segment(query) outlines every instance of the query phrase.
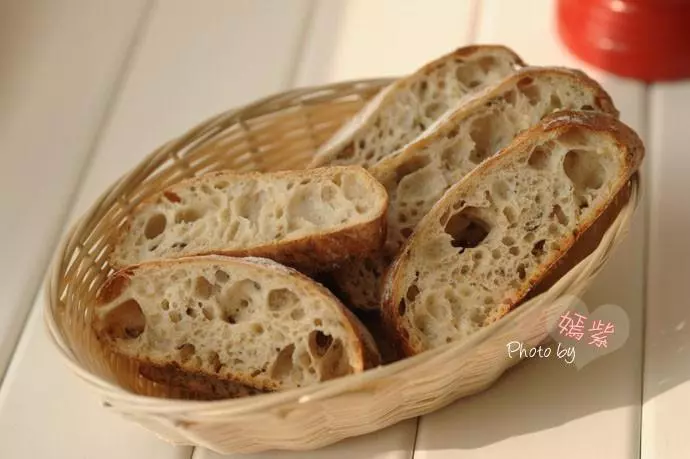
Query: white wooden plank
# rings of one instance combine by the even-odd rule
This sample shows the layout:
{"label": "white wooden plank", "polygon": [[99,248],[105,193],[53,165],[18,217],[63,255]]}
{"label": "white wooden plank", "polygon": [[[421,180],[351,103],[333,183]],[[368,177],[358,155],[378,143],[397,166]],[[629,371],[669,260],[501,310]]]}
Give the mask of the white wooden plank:
{"label": "white wooden plank", "polygon": [[124,90],[115,107],[115,114],[104,133],[89,174],[78,198],[77,208],[80,213],[113,181],[136,164],[147,154],[165,142],[181,134],[207,118],[265,96],[289,89],[308,11],[309,1],[253,0],[206,0],[202,5],[182,0],[167,0],[158,3],[148,32],[136,57]]}
{"label": "white wooden plank", "polygon": [[303,86],[343,80],[402,75],[414,71],[424,63],[469,43],[473,9],[472,0],[437,0],[430,2],[423,0],[323,0],[317,1],[303,56],[297,76],[297,85]]}
{"label": "white wooden plank", "polygon": [[[644,274],[644,208],[636,216],[632,232],[617,250],[584,299],[591,310],[603,304],[612,303],[622,306],[630,316],[631,336],[623,348],[590,364],[579,371],[553,359],[542,359],[526,362],[507,374],[493,387],[483,394],[460,401],[441,411],[424,417],[420,422],[415,458],[439,459],[461,456],[465,458],[491,458],[514,457],[519,450],[520,457],[549,457],[556,454],[560,458],[603,457],[628,458],[637,457],[639,445]],[[600,81],[611,94],[622,113],[622,118],[640,132],[644,130],[644,86],[636,82],[620,79],[586,67],[568,54],[559,42],[555,32],[554,3],[548,0],[534,0],[527,9],[523,3],[506,0],[489,0],[482,3],[477,42],[501,43],[513,47],[528,63],[536,65],[564,65],[583,68]]]}
{"label": "white wooden plank", "polygon": [[644,382],[644,400],[642,422],[642,457],[671,459],[689,457],[690,453],[686,429],[690,411],[690,370],[687,362],[690,351],[690,316],[687,305],[690,288],[690,244],[687,237],[690,232],[690,213],[687,202],[689,157],[687,152],[688,136],[687,120],[690,103],[690,82],[655,85],[651,93],[650,173],[652,182],[649,193],[650,208],[649,229],[648,274]]}
{"label": "white wooden plank", "polygon": [[3,161],[0,171],[0,254],[0,292],[4,301],[0,313],[0,380],[3,375],[24,323],[67,209],[66,205],[75,189],[79,175],[107,109],[113,87],[145,4],[145,0],[130,0],[119,2],[72,0],[50,2],[28,0],[0,2],[0,67],[0,149]]}
{"label": "white wooden plank", "polygon": [[[167,0],[157,4],[150,14],[150,20],[137,48],[108,123],[102,135],[70,219],[84,211],[103,189],[153,149],[210,115],[267,94],[285,89],[292,71],[291,62],[298,47],[300,33],[306,13],[306,1],[283,2],[279,0],[237,1],[208,0],[202,4],[180,0]],[[15,458],[39,457],[166,458],[189,457],[192,448],[173,448],[141,428],[112,415],[100,407],[85,385],[77,379],[58,358],[45,336],[39,311],[35,311],[15,355],[0,393],[0,443],[4,457]],[[33,308],[42,306],[39,299]]]}
{"label": "white wooden plank", "polygon": [[412,451],[410,446],[414,440],[417,425],[416,420],[411,419],[381,431],[359,437],[348,439],[321,449],[310,451],[291,452],[273,451],[249,455],[238,454],[222,455],[200,448],[195,449],[192,459],[238,459],[242,458],[261,459],[344,459],[364,457],[371,459],[407,459],[411,457]]}

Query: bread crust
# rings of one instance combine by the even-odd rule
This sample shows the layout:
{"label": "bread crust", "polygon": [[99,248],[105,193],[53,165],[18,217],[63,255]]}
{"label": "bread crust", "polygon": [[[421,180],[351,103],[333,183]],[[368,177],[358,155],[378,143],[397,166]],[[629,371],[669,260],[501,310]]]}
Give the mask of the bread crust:
{"label": "bread crust", "polygon": [[353,350],[354,360],[349,361],[355,373],[380,364],[381,359],[373,339],[367,330],[347,308],[326,288],[296,270],[267,259],[250,257],[238,258],[213,255],[158,261],[151,261],[128,267],[113,274],[97,292],[96,307],[92,327],[100,343],[111,352],[124,356],[138,363],[143,376],[160,383],[171,382],[173,386],[187,390],[190,394],[197,393],[201,398],[216,397],[223,397],[227,394],[251,395],[244,390],[249,387],[257,393],[281,390],[278,384],[266,379],[262,382],[251,375],[238,372],[227,375],[216,375],[198,369],[185,367],[177,362],[153,359],[148,356],[124,354],[117,346],[117,342],[108,330],[108,324],[104,322],[98,313],[98,308],[111,304],[127,290],[132,278],[149,270],[155,270],[162,267],[181,266],[207,263],[223,266],[229,270],[239,270],[246,268],[273,276],[287,276],[291,282],[300,283],[314,295],[320,296],[331,304],[335,313],[341,317],[341,323],[347,330],[347,339],[346,348]]}
{"label": "bread crust", "polygon": [[[559,240],[560,249],[556,251],[554,256],[542,263],[532,277],[525,279],[513,297],[495,314],[487,319],[485,325],[499,319],[528,298],[537,294],[547,288],[594,249],[629,197],[629,181],[639,167],[644,156],[644,146],[638,135],[630,128],[611,116],[592,112],[564,111],[545,117],[541,123],[519,135],[512,144],[484,162],[457,184],[452,187],[424,218],[413,235],[408,239],[396,260],[392,264],[384,283],[382,303],[382,317],[390,333],[397,338],[397,344],[401,352],[409,356],[422,352],[426,349],[411,339],[405,317],[399,313],[395,298],[401,298],[400,272],[409,260],[411,246],[419,239],[424,237],[425,223],[438,219],[456,200],[466,190],[473,190],[492,169],[508,163],[512,156],[521,154],[530,148],[534,139],[548,139],[557,137],[575,127],[608,135],[617,145],[623,168],[613,182],[609,201],[598,209],[592,217],[581,222],[575,234]],[[580,246],[575,245],[577,241],[581,241]]]}
{"label": "bread crust", "polygon": [[141,211],[155,205],[163,199],[175,202],[180,190],[193,186],[200,186],[213,180],[220,178],[230,181],[239,179],[246,180],[269,180],[291,177],[297,182],[305,178],[326,180],[340,172],[355,172],[363,175],[373,191],[371,201],[377,204],[377,213],[367,221],[354,224],[335,226],[329,231],[281,241],[264,243],[253,246],[228,249],[201,250],[192,252],[182,250],[179,255],[170,254],[164,258],[177,258],[189,256],[220,255],[239,257],[265,257],[306,272],[315,272],[333,269],[351,259],[363,257],[379,249],[385,240],[386,234],[386,214],[388,202],[388,197],[384,187],[360,166],[335,166],[326,168],[296,171],[283,171],[270,173],[248,172],[250,173],[217,172],[185,180],[151,196],[136,207],[130,219],[115,235],[113,239],[114,250],[109,259],[111,265],[117,269],[122,269],[128,265],[119,254],[117,248],[123,244],[131,228],[132,219]]}

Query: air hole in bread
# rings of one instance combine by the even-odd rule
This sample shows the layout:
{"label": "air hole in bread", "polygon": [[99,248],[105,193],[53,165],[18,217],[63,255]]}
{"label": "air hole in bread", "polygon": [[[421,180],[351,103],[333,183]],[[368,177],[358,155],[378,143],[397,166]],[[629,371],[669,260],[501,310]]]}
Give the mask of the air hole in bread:
{"label": "air hole in bread", "polygon": [[542,170],[547,168],[548,166],[550,155],[548,151],[542,146],[536,146],[530,155],[528,161],[528,165],[533,168],[538,170]]}
{"label": "air hole in bread", "polygon": [[520,254],[520,250],[518,246],[513,246],[509,248],[509,253],[514,256],[518,256]]}
{"label": "air hole in bread", "polygon": [[105,325],[105,333],[113,339],[134,339],[140,336],[144,332],[146,325],[146,319],[139,303],[134,299],[129,299],[112,309],[103,319]]}
{"label": "air hole in bread", "polygon": [[202,312],[204,316],[207,320],[213,320],[215,316],[215,315],[212,309],[207,307],[203,307],[202,310]]}
{"label": "air hole in bread", "polygon": [[512,246],[515,244],[515,240],[510,236],[506,236],[502,238],[502,244],[508,247]]}
{"label": "air hole in bread", "polygon": [[176,323],[180,322],[181,318],[181,315],[179,311],[170,311],[169,315],[169,319],[172,323]]}
{"label": "air hole in bread", "polygon": [[593,111],[594,109],[595,108],[591,105],[587,104],[588,105],[583,105],[581,108],[581,110],[588,111]]}
{"label": "air hole in bread", "polygon": [[196,318],[197,316],[197,310],[191,307],[187,307],[185,311],[186,315],[192,318]]}
{"label": "air hole in bread", "polygon": [[526,276],[526,269],[524,265],[525,264],[519,264],[517,268],[517,270],[518,276],[520,280],[525,280]]}
{"label": "air hole in bread", "polygon": [[428,165],[430,161],[430,157],[415,157],[408,161],[403,163],[395,169],[395,183],[399,184],[404,177],[413,173],[420,169],[424,168]]}
{"label": "air hole in bread", "polygon": [[492,56],[486,56],[479,59],[478,64],[480,68],[481,68],[483,72],[488,73],[494,68],[500,66],[496,58]]}
{"label": "air hole in bread", "polygon": [[478,214],[479,210],[474,207],[468,207],[451,216],[444,228],[445,232],[452,237],[451,245],[456,248],[463,248],[461,249],[473,248],[480,244],[487,236],[490,230],[488,223],[481,219]]}
{"label": "air hole in bread", "polygon": [[406,303],[404,299],[401,299],[398,305],[398,315],[402,317],[403,316],[405,315],[406,311]]}
{"label": "air hole in bread", "polygon": [[[321,199],[325,202],[330,202],[335,198],[338,193],[338,191],[334,186],[330,186],[326,184],[324,184],[321,190]],[[281,210],[281,214],[282,216],[282,212]]]}
{"label": "air hole in bread", "polygon": [[518,90],[526,97],[531,105],[536,105],[540,102],[541,98],[541,93],[538,85],[534,84],[533,78],[529,77],[524,77],[518,81],[517,86]]}
{"label": "air hole in bread", "polygon": [[552,210],[551,217],[555,217],[559,224],[564,226],[568,226],[569,220],[567,216],[560,205],[556,204],[557,205],[554,205]]}
{"label": "air hole in bread", "polygon": [[251,326],[251,331],[256,335],[260,335],[264,333],[264,328],[261,324],[257,323],[253,323]]}
{"label": "air hole in bread", "polygon": [[413,231],[411,228],[402,228],[400,231],[401,234],[403,238],[407,239],[408,238],[412,235]]}
{"label": "air hole in bread", "polygon": [[302,319],[305,315],[304,309],[300,308],[294,308],[290,313],[290,318],[293,320],[298,320]]}
{"label": "air hole in bread", "polygon": [[497,260],[501,258],[501,252],[499,249],[495,249],[491,252],[493,260]]}
{"label": "air hole in bread", "polygon": [[322,325],[322,320],[317,318],[316,320],[315,318],[313,322],[315,326],[322,326],[323,324]]}
{"label": "air hole in bread", "polygon": [[280,351],[269,370],[269,374],[271,378],[279,381],[284,380],[289,376],[293,369],[293,356],[295,349],[295,344],[289,344]]}
{"label": "air hole in bread", "polygon": [[164,311],[168,311],[169,309],[169,301],[166,299],[165,299],[160,302],[161,309]]}
{"label": "air hole in bread", "polygon": [[229,279],[229,275],[225,271],[218,269],[220,270],[216,270],[215,274],[215,278],[217,282],[222,283],[226,283]]}
{"label": "air hole in bread", "polygon": [[535,234],[532,232],[527,232],[523,238],[523,240],[528,243],[529,243],[533,242],[535,238]]}
{"label": "air hole in bread", "polygon": [[491,144],[492,132],[492,126],[494,122],[494,113],[489,114],[484,116],[478,117],[472,122],[470,130],[470,139],[474,142],[474,146],[469,156],[469,160],[475,164],[479,164],[485,159],[493,154],[493,148]]}
{"label": "air hole in bread", "polygon": [[544,255],[545,252],[544,247],[546,242],[544,239],[540,239],[542,240],[537,241],[534,245],[531,252],[533,256],[538,258]]}
{"label": "air hole in bread", "polygon": [[481,81],[477,80],[472,80],[466,85],[471,89],[478,87],[481,83]]}
{"label": "air hole in bread", "polygon": [[177,203],[181,202],[181,200],[180,196],[175,193],[171,191],[163,191],[163,196],[169,201],[173,203]]}
{"label": "air hole in bread", "polygon": [[147,239],[153,239],[163,233],[167,225],[167,221],[165,215],[158,213],[149,218],[147,222],[144,230],[144,234]]}
{"label": "air hole in bread", "polygon": [[274,289],[269,292],[268,299],[268,306],[269,310],[275,311],[292,308],[297,304],[299,300],[296,294],[288,289],[284,288]]}
{"label": "air hole in bread", "polygon": [[208,362],[211,367],[215,373],[218,373],[221,369],[223,365],[222,364],[220,360],[220,357],[218,353],[214,351],[210,351],[208,355]]}
{"label": "air hole in bread", "polygon": [[230,185],[228,181],[223,180],[214,183],[214,188],[219,190],[223,190],[227,188]]}
{"label": "air hole in bread", "polygon": [[202,276],[198,276],[195,281],[195,294],[198,298],[205,299],[209,299],[213,291],[213,286],[206,278]]}
{"label": "air hole in bread", "polygon": [[604,168],[601,164],[598,153],[588,150],[570,150],[565,156],[563,162],[563,167],[566,174],[577,190],[599,189],[604,183],[606,173]]}
{"label": "air hole in bread", "polygon": [[175,223],[190,223],[195,221],[201,218],[201,213],[198,209],[192,208],[185,208],[177,212],[175,216]]}
{"label": "air hole in bread", "polygon": [[405,297],[409,302],[414,302],[417,296],[420,292],[419,288],[414,284],[413,284],[408,287]]}
{"label": "air hole in bread", "polygon": [[517,217],[516,212],[512,207],[508,206],[507,206],[503,208],[503,212],[504,216],[508,222],[508,223],[512,225],[513,224],[517,221]]}
{"label": "air hole in bread", "polygon": [[185,363],[191,359],[195,354],[196,350],[194,345],[190,343],[183,343],[176,348],[179,352],[179,357],[182,363]]}
{"label": "air hole in bread", "polygon": [[470,269],[468,265],[463,265],[460,270],[460,274],[465,275],[469,272]]}
{"label": "air hole in bread", "polygon": [[320,358],[324,356],[328,351],[333,343],[333,337],[319,330],[315,330],[310,333],[308,339],[308,347],[311,355],[315,357]]}

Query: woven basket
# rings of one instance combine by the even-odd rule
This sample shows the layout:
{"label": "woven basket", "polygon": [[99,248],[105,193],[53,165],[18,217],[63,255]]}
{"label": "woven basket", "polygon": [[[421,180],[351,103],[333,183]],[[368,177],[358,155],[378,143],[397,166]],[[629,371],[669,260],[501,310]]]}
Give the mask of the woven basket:
{"label": "woven basket", "polygon": [[45,315],[50,335],[71,369],[100,395],[104,406],[141,424],[173,443],[197,445],[222,453],[259,451],[270,449],[304,450],[321,447],[345,438],[371,432],[442,407],[459,398],[482,391],[492,384],[503,372],[519,360],[507,358],[506,343],[517,340],[533,347],[544,340],[556,318],[565,310],[573,296],[581,294],[627,229],[638,202],[637,181],[633,183],[632,197],[608,231],[597,249],[543,294],[522,305],[503,319],[473,335],[470,339],[435,349],[402,361],[307,388],[240,399],[206,402],[162,398],[181,394],[139,377],[135,363],[105,352],[90,329],[95,293],[112,270],[107,262],[110,236],[123,224],[132,208],[154,192],[188,177],[223,169],[270,171],[303,167],[318,146],[391,80],[380,79],[290,91],[214,117],[150,154],[141,164],[110,187],[71,230],[58,251],[48,283]]}

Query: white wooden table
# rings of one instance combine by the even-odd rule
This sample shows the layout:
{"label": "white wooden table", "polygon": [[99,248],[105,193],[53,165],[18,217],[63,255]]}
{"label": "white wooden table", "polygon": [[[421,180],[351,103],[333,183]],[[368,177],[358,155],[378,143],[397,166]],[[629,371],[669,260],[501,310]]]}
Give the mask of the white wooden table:
{"label": "white wooden table", "polygon": [[258,97],[293,87],[357,78],[403,74],[456,47],[475,41],[509,44],[530,63],[584,67],[603,83],[621,109],[623,119],[643,134],[647,142],[645,202],[631,233],[585,298],[590,307],[611,302],[624,307],[631,319],[631,338],[622,349],[577,371],[551,359],[527,361],[506,375],[492,389],[433,414],[396,425],[380,433],[346,441],[313,453],[258,455],[265,458],[344,458],[354,456],[382,458],[584,458],[689,458],[690,443],[686,441],[690,407],[690,309],[686,304],[690,286],[690,217],[685,140],[690,138],[690,82],[651,85],[620,79],[589,68],[568,55],[555,36],[552,0],[221,0],[0,0],[0,199],[0,295],[0,457],[4,459],[45,458],[217,458],[202,448],[172,447],[142,429],[103,410],[84,384],[67,370],[50,345],[43,328],[41,282],[52,253],[64,229],[110,183],[157,146],[205,118]]}

